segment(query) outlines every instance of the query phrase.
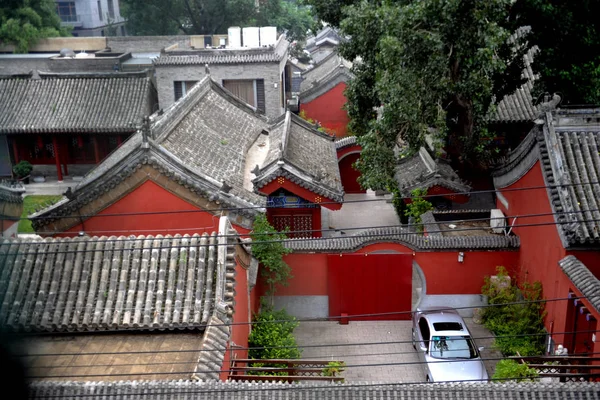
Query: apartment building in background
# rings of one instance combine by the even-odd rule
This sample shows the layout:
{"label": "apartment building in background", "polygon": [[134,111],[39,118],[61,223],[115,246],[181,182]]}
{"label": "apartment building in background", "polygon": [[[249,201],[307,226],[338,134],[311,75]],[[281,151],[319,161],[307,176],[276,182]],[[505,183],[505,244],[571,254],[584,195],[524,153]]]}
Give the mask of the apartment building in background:
{"label": "apartment building in background", "polygon": [[57,11],[63,26],[72,27],[72,36],[126,36],[125,20],[120,13],[120,9],[119,0],[73,0],[67,1],[57,0],[56,5]]}

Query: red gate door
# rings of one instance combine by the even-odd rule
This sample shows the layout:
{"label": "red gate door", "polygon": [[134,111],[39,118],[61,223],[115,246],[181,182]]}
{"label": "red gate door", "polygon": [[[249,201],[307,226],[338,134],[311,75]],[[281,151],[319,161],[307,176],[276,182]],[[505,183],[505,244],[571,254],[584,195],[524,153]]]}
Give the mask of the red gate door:
{"label": "red gate door", "polygon": [[407,320],[411,319],[412,279],[412,254],[344,254],[328,256],[328,279],[329,313],[330,317],[338,317],[346,313],[350,320]]}
{"label": "red gate door", "polygon": [[360,172],[353,168],[353,164],[357,161],[360,156],[359,152],[354,154],[350,154],[346,156],[339,161],[339,169],[343,188],[345,192],[350,194],[355,193],[366,193],[366,190],[361,188],[361,187],[357,180],[360,176]]}

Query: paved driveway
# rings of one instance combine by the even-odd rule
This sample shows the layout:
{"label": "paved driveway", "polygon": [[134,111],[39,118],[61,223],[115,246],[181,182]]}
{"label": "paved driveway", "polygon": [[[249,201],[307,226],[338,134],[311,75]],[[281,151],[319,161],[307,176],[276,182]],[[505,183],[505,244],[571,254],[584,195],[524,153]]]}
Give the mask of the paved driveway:
{"label": "paved driveway", "polygon": [[[298,344],[302,349],[302,358],[318,360],[342,360],[348,366],[343,375],[348,382],[425,382],[425,373],[412,346],[411,321],[353,321],[345,325],[330,321],[301,322],[294,332]],[[483,326],[473,323],[472,318],[465,318],[468,327],[476,341],[477,345],[486,347],[482,353],[488,372],[491,378],[500,353],[491,348],[492,339],[490,333]],[[320,347],[301,347],[306,345],[317,345]]]}
{"label": "paved driveway", "polygon": [[[323,347],[311,347],[303,348],[302,358],[306,359],[327,360],[343,360],[348,366],[343,374],[347,382],[419,382],[424,381],[425,375],[420,366],[416,364],[402,365],[372,365],[374,364],[417,363],[418,359],[411,343],[411,321],[353,321],[348,325],[341,325],[336,322],[324,321],[301,322],[294,332],[299,346],[308,345],[327,345]],[[382,342],[401,342],[403,343],[369,344],[362,343],[380,343]],[[353,367],[353,365],[364,365],[359,367]]]}

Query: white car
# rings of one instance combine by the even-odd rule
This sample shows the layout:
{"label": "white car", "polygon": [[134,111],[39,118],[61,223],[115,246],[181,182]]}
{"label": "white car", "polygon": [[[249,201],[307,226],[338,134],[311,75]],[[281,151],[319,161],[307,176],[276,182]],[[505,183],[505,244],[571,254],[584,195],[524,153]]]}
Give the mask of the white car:
{"label": "white car", "polygon": [[427,381],[434,382],[477,381],[488,381],[488,374],[479,352],[484,348],[477,348],[463,319],[454,309],[441,307],[427,309],[417,309],[413,316],[412,338],[414,347],[418,353],[419,359],[425,367]]}

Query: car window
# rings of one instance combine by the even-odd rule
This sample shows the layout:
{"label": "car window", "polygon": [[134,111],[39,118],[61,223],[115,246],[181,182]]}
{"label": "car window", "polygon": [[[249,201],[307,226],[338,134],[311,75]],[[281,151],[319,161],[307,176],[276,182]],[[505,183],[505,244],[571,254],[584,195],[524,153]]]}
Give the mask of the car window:
{"label": "car window", "polygon": [[425,347],[428,348],[429,346],[430,332],[428,324],[426,319],[422,317],[419,321],[419,329],[424,342],[425,342]]}
{"label": "car window", "polygon": [[468,359],[477,358],[477,352],[473,343],[469,336],[433,336],[431,339],[430,355],[433,357],[446,359],[453,358]]}

